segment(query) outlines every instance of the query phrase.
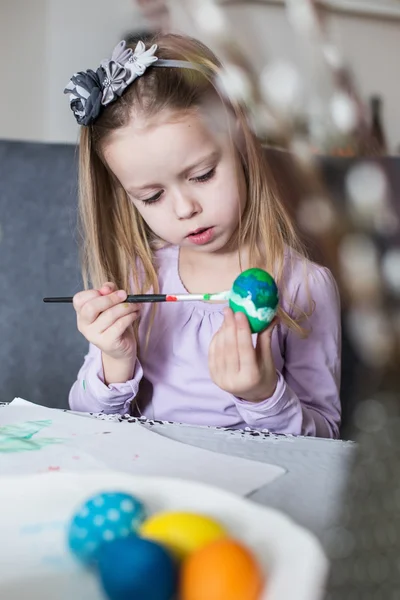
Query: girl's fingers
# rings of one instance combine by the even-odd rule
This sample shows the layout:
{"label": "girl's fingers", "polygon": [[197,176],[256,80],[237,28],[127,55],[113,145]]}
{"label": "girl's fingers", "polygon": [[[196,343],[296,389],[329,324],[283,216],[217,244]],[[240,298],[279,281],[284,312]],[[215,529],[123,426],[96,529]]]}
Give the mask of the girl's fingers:
{"label": "girl's fingers", "polygon": [[213,376],[215,368],[215,343],[216,341],[215,334],[211,341],[209,348],[208,357],[208,363],[210,372]]}
{"label": "girl's fingers", "polygon": [[73,306],[78,314],[82,308],[87,302],[91,301],[99,296],[99,291],[93,289],[91,290],[85,290],[78,293],[74,295],[73,300]]}
{"label": "girl's fingers", "polygon": [[223,332],[224,344],[223,351],[224,361],[227,372],[237,374],[239,370],[239,358],[237,334],[236,321],[232,310],[228,308],[223,311],[225,316],[224,321]]}
{"label": "girl's fingers", "polygon": [[96,290],[94,289],[81,291],[76,294],[73,299],[73,304],[76,311],[79,312],[82,308],[85,303],[96,298],[100,296],[104,296],[116,291],[117,289],[116,285],[111,282],[105,282],[100,289]]}
{"label": "girl's fingers", "polygon": [[235,317],[237,336],[237,341],[239,360],[239,365],[238,370],[243,371],[252,369],[256,366],[255,351],[253,345],[251,332],[248,320],[245,314],[240,312],[235,313]]}
{"label": "girl's fingers", "polygon": [[275,317],[266,330],[265,330],[258,335],[256,350],[257,354],[260,358],[266,359],[268,357],[272,355],[271,346],[272,337],[272,333],[279,321],[277,317]]}
{"label": "girl's fingers", "polygon": [[110,294],[102,296],[98,296],[87,302],[83,305],[79,311],[79,320],[83,323],[87,325],[93,324],[100,314],[113,307],[123,302],[127,296],[126,292],[122,290],[119,290]]}
{"label": "girl's fingers", "polygon": [[215,378],[219,379],[223,373],[224,367],[223,344],[223,339],[222,326],[220,330],[215,334],[211,342],[209,352],[209,368],[211,373]]}
{"label": "girl's fingers", "polygon": [[134,315],[133,320],[134,320],[140,315],[141,305],[133,303],[123,303],[112,307],[100,314],[96,321],[96,328],[98,333],[103,333],[111,327],[120,319],[126,316],[130,315]]}
{"label": "girl's fingers", "polygon": [[102,296],[117,291],[117,285],[111,282],[105,282],[101,287],[99,290],[99,292]]}
{"label": "girl's fingers", "polygon": [[106,335],[110,334],[113,338],[117,339],[123,335],[130,325],[132,325],[139,315],[139,311],[135,311],[121,317],[115,320],[110,327],[103,332],[105,336]]}
{"label": "girl's fingers", "polygon": [[214,352],[214,367],[216,374],[220,377],[224,370],[223,342],[223,336],[221,331],[218,331],[215,337]]}

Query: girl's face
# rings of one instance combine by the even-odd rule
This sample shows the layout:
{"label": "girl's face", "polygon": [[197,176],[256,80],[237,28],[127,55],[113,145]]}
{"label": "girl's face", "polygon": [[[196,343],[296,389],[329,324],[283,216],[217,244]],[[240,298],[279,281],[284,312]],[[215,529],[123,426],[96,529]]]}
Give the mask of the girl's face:
{"label": "girl's face", "polygon": [[132,124],[115,132],[104,151],[106,161],[151,230],[161,239],[171,244],[203,252],[224,252],[228,247],[228,243],[237,230],[240,217],[246,205],[246,183],[239,157],[227,134],[213,134],[198,112],[192,111],[181,114],[164,111],[150,122],[137,117]]}

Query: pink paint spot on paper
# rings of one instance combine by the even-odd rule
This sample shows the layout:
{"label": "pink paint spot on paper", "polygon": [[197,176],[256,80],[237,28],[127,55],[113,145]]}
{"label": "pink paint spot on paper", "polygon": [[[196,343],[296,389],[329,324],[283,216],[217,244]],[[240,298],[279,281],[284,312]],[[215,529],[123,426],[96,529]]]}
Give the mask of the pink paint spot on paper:
{"label": "pink paint spot on paper", "polygon": [[73,458],[72,456],[73,460],[80,460],[80,456],[73,456]]}
{"label": "pink paint spot on paper", "polygon": [[48,471],[59,471],[60,469],[60,467],[58,466],[49,466],[48,469]]}

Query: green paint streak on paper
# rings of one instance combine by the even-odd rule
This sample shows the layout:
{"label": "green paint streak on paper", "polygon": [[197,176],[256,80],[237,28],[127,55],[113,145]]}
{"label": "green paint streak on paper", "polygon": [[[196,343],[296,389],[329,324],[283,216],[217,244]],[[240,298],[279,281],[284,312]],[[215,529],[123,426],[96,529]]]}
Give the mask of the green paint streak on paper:
{"label": "green paint streak on paper", "polygon": [[82,381],[84,391],[86,391],[86,383],[84,379],[83,382]]}
{"label": "green paint streak on paper", "polygon": [[52,424],[52,420],[42,420],[40,421],[29,421],[22,423],[0,427],[0,453],[5,453],[22,452],[39,450],[44,447],[55,444],[62,443],[63,439],[53,438],[33,438],[36,434]]}

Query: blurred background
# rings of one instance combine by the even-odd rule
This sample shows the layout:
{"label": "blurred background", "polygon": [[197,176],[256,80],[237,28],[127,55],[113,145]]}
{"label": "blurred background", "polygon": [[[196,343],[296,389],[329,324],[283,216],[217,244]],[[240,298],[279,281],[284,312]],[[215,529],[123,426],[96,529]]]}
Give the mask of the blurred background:
{"label": "blurred background", "polygon": [[[107,57],[116,42],[131,32],[144,30],[148,25],[135,0],[0,0],[0,66],[2,77],[0,100],[0,138],[55,142],[75,142],[77,134],[68,104],[62,96],[63,87],[75,71],[96,67],[102,57]],[[330,0],[324,3],[329,9],[326,20],[331,40],[340,48],[355,74],[361,95],[370,108],[375,96],[375,121],[384,131],[386,151],[391,154],[400,153],[400,120],[398,116],[400,88],[398,62],[400,54],[400,3],[396,0]],[[280,0],[223,0],[219,3],[224,7],[235,30],[238,42],[254,60],[254,67],[261,69],[267,59],[282,58],[297,64],[300,59],[299,47],[285,13],[284,3]],[[199,35],[178,0],[169,0],[171,30]],[[154,5],[158,0],[150,0]]]}

